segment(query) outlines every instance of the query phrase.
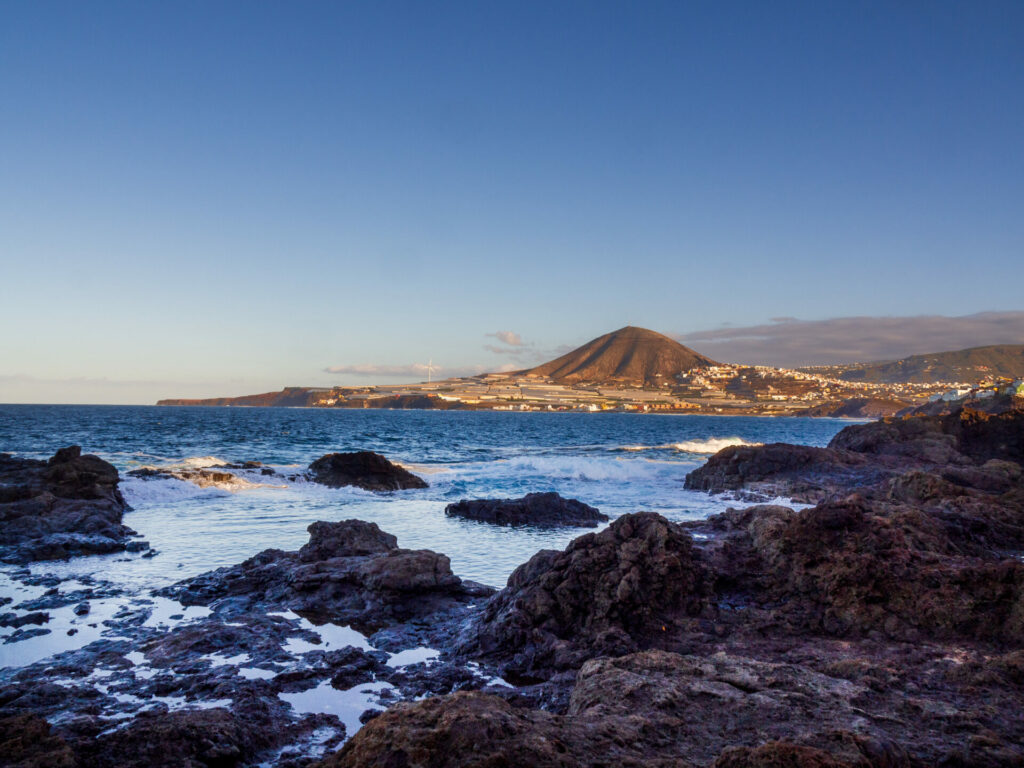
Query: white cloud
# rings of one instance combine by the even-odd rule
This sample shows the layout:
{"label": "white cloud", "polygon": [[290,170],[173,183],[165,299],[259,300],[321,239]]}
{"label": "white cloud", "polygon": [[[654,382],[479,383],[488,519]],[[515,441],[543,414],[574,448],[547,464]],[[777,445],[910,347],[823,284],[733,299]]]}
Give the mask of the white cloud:
{"label": "white cloud", "polygon": [[[330,366],[323,370],[328,373],[335,374],[374,377],[372,376],[427,376],[428,364],[413,363],[404,365],[391,365],[363,364]],[[433,364],[432,369],[434,373],[440,372],[443,367]]]}
{"label": "white cloud", "polygon": [[503,344],[512,347],[522,347],[527,345],[519,334],[511,331],[496,331],[496,332],[485,334],[486,336],[496,338]]}

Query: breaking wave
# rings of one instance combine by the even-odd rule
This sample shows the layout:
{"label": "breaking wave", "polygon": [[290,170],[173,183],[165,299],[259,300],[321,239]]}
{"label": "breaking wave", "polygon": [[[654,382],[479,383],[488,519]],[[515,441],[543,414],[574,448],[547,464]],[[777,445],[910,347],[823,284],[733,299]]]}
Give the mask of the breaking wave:
{"label": "breaking wave", "polygon": [[761,443],[747,441],[735,435],[734,437],[714,437],[706,439],[684,441],[655,446],[641,445],[628,445],[620,446],[612,450],[628,452],[636,452],[658,450],[673,450],[677,452],[695,454],[708,455],[716,453],[726,447],[742,445],[749,446],[761,445]]}

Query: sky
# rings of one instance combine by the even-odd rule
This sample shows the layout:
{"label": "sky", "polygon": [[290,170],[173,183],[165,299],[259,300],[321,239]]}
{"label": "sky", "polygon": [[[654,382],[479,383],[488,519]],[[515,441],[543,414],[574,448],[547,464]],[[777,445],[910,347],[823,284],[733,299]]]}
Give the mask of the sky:
{"label": "sky", "polygon": [[1017,2],[437,2],[0,2],[0,402],[153,402],[158,398],[236,395],[282,388],[421,379],[429,362],[438,376],[505,368],[565,350],[626,324],[653,328],[710,354],[724,343],[761,361],[814,362],[839,350],[852,357],[935,351],[936,342],[1002,342],[1024,305],[1024,4]]}

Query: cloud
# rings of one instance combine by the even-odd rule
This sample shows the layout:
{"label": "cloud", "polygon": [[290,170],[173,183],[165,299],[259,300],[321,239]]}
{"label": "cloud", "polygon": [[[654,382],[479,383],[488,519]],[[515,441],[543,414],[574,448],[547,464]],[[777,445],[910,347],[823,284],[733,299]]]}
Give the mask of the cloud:
{"label": "cloud", "polygon": [[503,347],[489,344],[482,347],[482,348],[495,354],[514,356],[518,357],[523,355],[527,350],[520,347]]}
{"label": "cloud", "polygon": [[[337,375],[371,379],[368,384],[384,383],[387,379],[413,380],[427,380],[428,366],[422,363],[412,363],[403,365],[360,364],[331,366],[322,370],[327,373]],[[431,368],[431,378],[436,379],[470,377],[494,370],[494,368],[481,365],[446,367],[434,363]],[[513,365],[512,370],[517,369],[522,366]]]}
{"label": "cloud", "polygon": [[[428,371],[428,364],[412,363],[405,365],[392,365],[362,364],[331,366],[324,369],[326,373],[346,375],[374,377],[375,376],[402,376],[407,377],[426,376]],[[432,372],[436,374],[443,370],[440,365],[432,365]]]}
{"label": "cloud", "polygon": [[486,336],[496,338],[503,344],[512,347],[522,347],[527,345],[519,334],[511,331],[499,331],[485,334]]}
{"label": "cloud", "polygon": [[794,318],[774,318],[769,324],[702,331],[674,336],[681,342],[712,358],[725,362],[775,365],[784,367],[891,360],[913,355],[955,350],[993,344],[1024,343],[1024,311],[988,312],[956,317],[935,315],[904,317],[847,317],[805,322]]}

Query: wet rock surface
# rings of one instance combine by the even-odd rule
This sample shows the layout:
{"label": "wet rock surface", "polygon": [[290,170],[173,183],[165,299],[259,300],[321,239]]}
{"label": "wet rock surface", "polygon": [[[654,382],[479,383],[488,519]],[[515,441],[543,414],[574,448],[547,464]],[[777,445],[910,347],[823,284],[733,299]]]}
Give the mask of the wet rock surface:
{"label": "wet rock surface", "polygon": [[465,605],[494,591],[453,575],[448,557],[428,550],[407,550],[398,548],[396,538],[381,531],[376,524],[351,519],[338,523],[318,522],[309,526],[310,541],[298,551],[266,550],[240,564],[210,572],[161,592],[188,605],[208,605],[223,615],[256,610],[290,610],[310,612],[340,623],[378,627],[418,618]]}
{"label": "wet rock surface", "polygon": [[597,509],[575,499],[567,499],[554,492],[529,494],[519,499],[490,499],[464,500],[448,505],[445,509],[445,515],[505,526],[531,526],[548,528],[561,527],[596,527],[610,518]]}
{"label": "wet rock surface", "polygon": [[145,544],[129,540],[136,533],[121,523],[127,506],[118,488],[119,476],[116,468],[96,456],[81,453],[80,446],[71,446],[60,450],[47,461],[22,458],[0,453],[0,560],[13,563],[60,559],[76,556],[124,551],[130,543]]}
{"label": "wet rock surface", "polygon": [[380,454],[368,451],[326,454],[309,465],[311,480],[331,487],[355,486],[367,490],[380,492],[424,488],[429,487],[426,482],[402,467],[391,462]]}

